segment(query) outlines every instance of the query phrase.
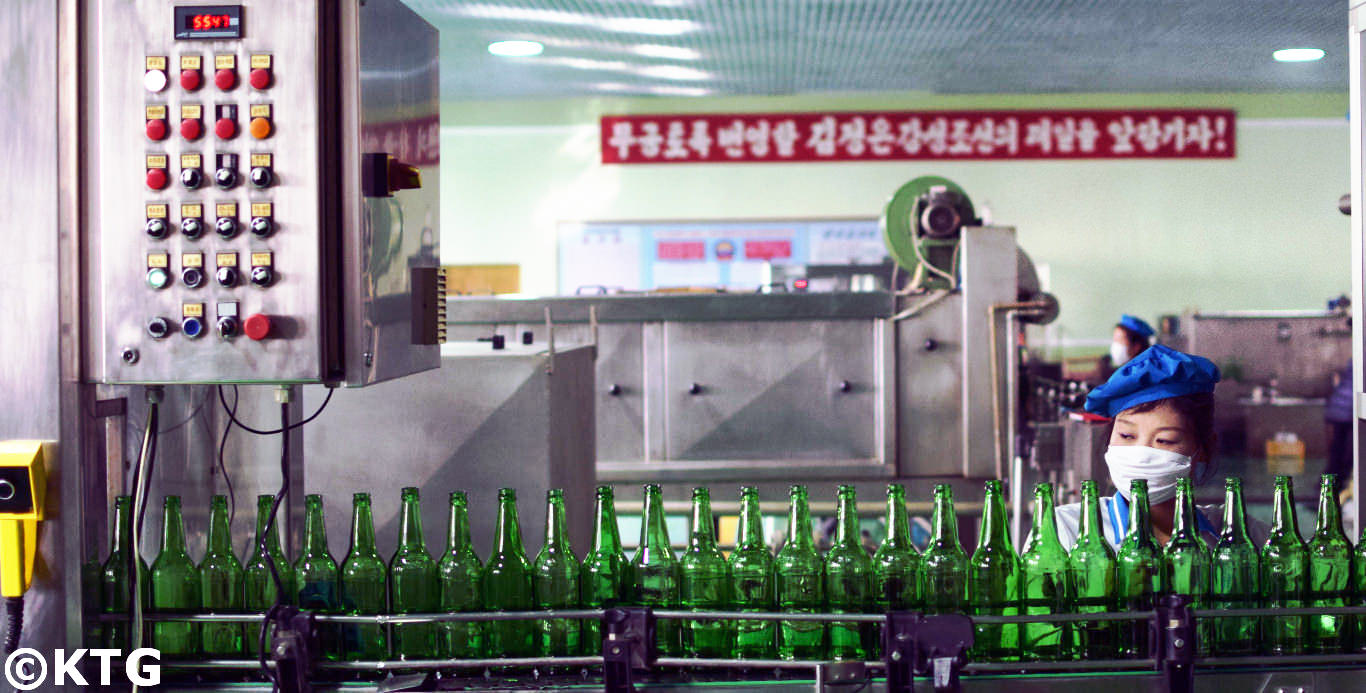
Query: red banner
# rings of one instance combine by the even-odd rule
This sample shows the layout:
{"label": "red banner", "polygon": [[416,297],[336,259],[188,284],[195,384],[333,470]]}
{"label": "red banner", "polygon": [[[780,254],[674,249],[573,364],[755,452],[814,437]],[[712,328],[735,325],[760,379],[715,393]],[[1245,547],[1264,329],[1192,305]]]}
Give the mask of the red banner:
{"label": "red banner", "polygon": [[607,164],[920,160],[1085,159],[1223,159],[1235,157],[1235,111],[1215,109],[1143,109],[1139,110],[936,111],[643,115],[602,117],[600,123],[601,161]]}

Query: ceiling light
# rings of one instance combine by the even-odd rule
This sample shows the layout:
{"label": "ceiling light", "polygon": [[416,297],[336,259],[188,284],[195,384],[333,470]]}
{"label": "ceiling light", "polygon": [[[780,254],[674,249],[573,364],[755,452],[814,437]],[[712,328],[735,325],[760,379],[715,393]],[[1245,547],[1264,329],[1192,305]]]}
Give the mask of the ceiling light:
{"label": "ceiling light", "polygon": [[540,42],[525,40],[505,40],[493,42],[488,45],[488,52],[494,55],[502,57],[527,57],[539,55],[543,52],[544,46]]}
{"label": "ceiling light", "polygon": [[712,91],[706,88],[696,87],[663,86],[649,87],[649,93],[657,95],[668,96],[688,96],[693,97],[709,95]]}
{"label": "ceiling light", "polygon": [[631,52],[640,56],[672,60],[682,60],[687,61],[698,60],[701,56],[699,52],[691,48],[652,44],[639,44],[631,47]]}
{"label": "ceiling light", "polygon": [[686,81],[697,81],[706,80],[711,77],[710,73],[692,68],[673,65],[651,65],[634,70],[640,75],[659,79]]}
{"label": "ceiling light", "polygon": [[667,36],[679,35],[696,30],[699,25],[692,20],[680,19],[662,19],[631,17],[607,17],[594,20],[594,24],[607,31],[622,33]]}
{"label": "ceiling light", "polygon": [[1325,53],[1322,49],[1312,48],[1289,48],[1277,50],[1273,53],[1273,58],[1279,62],[1302,62],[1315,61],[1324,57]]}

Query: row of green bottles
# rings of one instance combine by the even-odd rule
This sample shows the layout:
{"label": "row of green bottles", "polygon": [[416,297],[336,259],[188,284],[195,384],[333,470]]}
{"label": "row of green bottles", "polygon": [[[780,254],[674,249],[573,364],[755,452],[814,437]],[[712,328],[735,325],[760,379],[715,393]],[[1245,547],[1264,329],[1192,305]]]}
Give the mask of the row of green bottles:
{"label": "row of green bottles", "polygon": [[[580,563],[568,542],[563,492],[547,493],[546,545],[529,563],[522,546],[514,490],[501,490],[495,547],[483,564],[470,543],[468,504],[463,492],[451,493],[446,553],[436,562],[425,549],[416,489],[403,489],[399,546],[387,567],[376,551],[369,495],[354,496],[350,551],[339,569],[328,551],[319,496],[307,496],[304,547],[298,562],[288,565],[275,529],[262,539],[273,498],[259,497],[257,539],[245,567],[230,549],[225,498],[213,498],[206,556],[197,567],[187,555],[178,497],[166,498],[161,552],[144,579],[144,598],[152,611],[263,612],[275,603],[275,585],[266,556],[273,557],[288,602],[322,613],[356,614],[554,610],[631,604],[698,611],[783,611],[795,613],[878,613],[901,610],[998,616],[1152,610],[1159,594],[1187,594],[1195,608],[1345,606],[1366,594],[1366,566],[1343,533],[1331,476],[1323,479],[1316,532],[1307,546],[1296,531],[1290,479],[1276,480],[1275,517],[1270,537],[1260,553],[1248,538],[1239,481],[1227,480],[1223,531],[1213,552],[1199,538],[1190,479],[1179,480],[1173,536],[1164,550],[1151,534],[1145,481],[1133,483],[1128,531],[1116,555],[1103,537],[1096,484],[1084,481],[1078,542],[1069,554],[1058,541],[1051,485],[1036,486],[1031,536],[1019,557],[1011,548],[1000,481],[987,481],[979,542],[970,557],[959,544],[951,488],[942,484],[934,489],[933,535],[922,557],[909,542],[903,487],[887,487],[887,536],[871,558],[859,542],[854,488],[839,488],[835,544],[823,559],[814,547],[806,488],[791,488],[787,540],[774,558],[764,543],[757,490],[743,489],[738,544],[728,559],[717,547],[708,490],[694,489],[692,534],[681,559],[670,546],[659,486],[646,486],[640,548],[629,563],[621,547],[611,487],[597,489],[593,545]],[[598,621],[536,620],[333,626],[321,628],[325,657],[359,659],[596,654],[602,638]],[[873,625],[855,621],[752,621],[701,617],[658,621],[659,652],[699,657],[864,659],[876,655],[881,633]],[[995,660],[1148,657],[1147,623],[1083,622],[978,625],[973,657]],[[1366,621],[1339,616],[1307,617],[1215,617],[1198,623],[1201,654],[1335,652],[1366,645]],[[151,627],[152,643],[170,656],[255,656],[260,629],[241,625],[162,622]],[[131,515],[129,498],[116,499],[110,556],[103,569],[103,601],[106,612],[126,612],[130,595]],[[110,647],[126,645],[126,624],[114,623],[104,631]]]}

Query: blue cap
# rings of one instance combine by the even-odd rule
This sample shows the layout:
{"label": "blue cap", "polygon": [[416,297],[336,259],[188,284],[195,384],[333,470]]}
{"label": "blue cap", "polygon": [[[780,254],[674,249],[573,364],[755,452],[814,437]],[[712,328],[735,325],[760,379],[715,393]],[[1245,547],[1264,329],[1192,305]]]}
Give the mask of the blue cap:
{"label": "blue cap", "polygon": [[1155,334],[1155,330],[1144,320],[1128,314],[1123,314],[1120,319],[1118,325],[1127,329],[1143,337],[1150,337]]}
{"label": "blue cap", "polygon": [[1180,352],[1163,345],[1154,345],[1123,365],[1103,384],[1090,392],[1085,403],[1085,410],[1113,418],[1120,412],[1140,404],[1195,393],[1212,393],[1220,379],[1219,369],[1213,362],[1203,357]]}

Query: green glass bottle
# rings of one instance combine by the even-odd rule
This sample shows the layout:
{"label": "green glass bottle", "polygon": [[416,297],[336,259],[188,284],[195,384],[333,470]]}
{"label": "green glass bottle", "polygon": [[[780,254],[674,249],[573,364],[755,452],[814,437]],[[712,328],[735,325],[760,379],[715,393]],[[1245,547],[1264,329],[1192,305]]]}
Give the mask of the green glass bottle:
{"label": "green glass bottle", "polygon": [[[716,544],[709,492],[708,488],[694,488],[692,500],[692,524],[689,545],[682,555],[679,565],[679,584],[680,606],[691,611],[707,611],[726,610],[730,608],[730,575],[728,563]],[[732,648],[732,630],[730,621],[714,619],[693,619],[682,622],[682,646],[686,657],[723,658],[729,656]]]}
{"label": "green glass bottle", "polygon": [[[637,605],[669,609],[679,608],[680,602],[680,574],[679,563],[670,544],[664,513],[661,488],[656,483],[644,486],[643,517],[639,547],[632,563],[631,570],[633,581],[631,593],[632,602]],[[658,656],[676,656],[681,652],[680,629],[677,620],[657,620],[656,631]]]}
{"label": "green glass bottle", "polygon": [[[483,565],[472,546],[467,497],[463,491],[453,491],[449,497],[450,504],[446,551],[439,562],[438,569],[440,584],[440,610],[449,613],[479,612],[483,607],[482,580]],[[446,622],[441,625],[442,652],[447,657],[460,659],[480,658],[484,653],[485,636],[482,624],[475,622]]]}
{"label": "green glass bottle", "polygon": [[[759,495],[756,488],[749,486],[742,488],[737,544],[729,559],[734,608],[741,612],[768,612],[774,610],[774,559],[764,541]],[[773,621],[742,620],[735,623],[735,645],[731,657],[738,659],[772,659],[775,654],[775,629]]]}
{"label": "green glass bottle", "polygon": [[[228,516],[227,496],[216,495],[211,498],[210,518],[206,553],[199,566],[201,603],[205,612],[212,614],[241,613],[244,604],[243,567],[233,552]],[[208,658],[233,658],[242,656],[244,642],[244,625],[240,623],[207,623],[201,625],[202,653]]]}
{"label": "green glass bottle", "polygon": [[[305,496],[305,531],[302,551],[294,567],[295,585],[295,602],[300,608],[322,614],[337,614],[339,609],[339,578],[337,565],[329,552],[323,514],[323,503],[321,495],[312,494]],[[317,625],[322,658],[335,661],[339,656],[338,634],[335,624],[324,623]]]}
{"label": "green glass bottle", "polygon": [[[113,519],[110,528],[111,539],[109,556],[102,566],[100,580],[101,602],[105,613],[128,616],[132,614],[133,581],[130,566],[132,559],[132,523],[131,496],[119,496],[115,498]],[[112,621],[105,624],[105,646],[112,649],[129,650],[129,623],[125,621]],[[144,560],[139,555],[136,560],[137,570],[142,574],[141,587],[141,599],[146,608],[150,608],[150,585],[149,570]]]}
{"label": "green glass bottle", "polygon": [[[1352,546],[1344,533],[1336,492],[1336,474],[1322,474],[1315,531],[1307,546],[1309,560],[1308,597],[1310,607],[1346,607],[1349,603],[1352,580]],[[1350,641],[1350,624],[1346,616],[1338,615],[1311,616],[1309,636],[1312,651],[1319,654],[1334,654],[1347,652]]]}
{"label": "green glass bottle", "polygon": [[[381,615],[387,612],[387,566],[377,551],[370,494],[356,492],[353,496],[353,511],[350,549],[340,569],[340,602],[342,611],[349,615]],[[384,626],[376,624],[345,624],[342,629],[343,655],[349,660],[379,660],[388,658],[388,644]]]}
{"label": "green glass bottle", "polygon": [[[837,491],[836,532],[833,544],[825,559],[824,566],[827,604],[830,613],[867,613],[873,604],[872,593],[873,563],[862,544],[859,529],[855,486],[842,484]],[[871,633],[866,624],[849,621],[836,621],[828,624],[829,658],[835,660],[862,660],[869,656]]]}
{"label": "green glass bottle", "polygon": [[[1352,563],[1353,573],[1352,581],[1354,606],[1366,606],[1366,522],[1357,520],[1361,530],[1354,550]],[[1366,653],[1366,615],[1357,615],[1352,618],[1353,644],[1353,650],[1357,653]]]}
{"label": "green glass bottle", "polygon": [[[1074,596],[1075,612],[1080,613],[1106,613],[1116,610],[1116,556],[1103,534],[1097,485],[1094,480],[1083,480],[1081,487],[1081,511],[1077,541],[1068,557],[1069,584]],[[1094,660],[1115,658],[1117,623],[1102,621],[1080,621],[1073,623],[1072,653],[1074,658]]]}
{"label": "green glass bottle", "polygon": [[[1298,608],[1305,606],[1309,570],[1307,549],[1298,531],[1293,495],[1292,480],[1287,476],[1279,476],[1275,479],[1272,525],[1261,555],[1261,582],[1264,606],[1271,609]],[[1271,655],[1303,654],[1306,648],[1307,618],[1300,616],[1269,616],[1263,627],[1264,650]]]}
{"label": "green glass bottle", "polygon": [[[1068,555],[1058,537],[1054,507],[1052,483],[1040,483],[1035,486],[1032,530],[1021,557],[1021,604],[1026,615],[1066,614],[1070,609],[1072,598],[1070,587]],[[1066,659],[1069,655],[1070,634],[1066,623],[1031,623],[1021,626],[1021,649],[1023,658],[1042,661]]]}
{"label": "green glass bottle", "polygon": [[[1243,504],[1240,478],[1228,477],[1225,482],[1223,528],[1212,554],[1210,607],[1218,610],[1258,608],[1260,601],[1260,555],[1248,536],[1246,516]],[[1252,617],[1223,617],[1213,619],[1214,637],[1214,652],[1220,655],[1254,655],[1260,647],[1258,618]]]}
{"label": "green glass bottle", "polygon": [[[401,502],[398,546],[389,564],[390,614],[429,613],[437,611],[440,601],[440,587],[437,566],[426,548],[422,530],[419,491],[412,486],[401,489]],[[433,623],[397,624],[392,627],[392,641],[393,657],[400,659],[429,659],[437,656],[437,631]]]}
{"label": "green glass bottle", "polygon": [[[293,571],[280,544],[280,519],[271,527],[268,536],[266,530],[274,497],[270,495],[259,495],[255,538],[252,544],[252,553],[244,567],[244,605],[248,612],[264,613],[276,604],[279,593],[281,603],[290,604],[292,596],[290,587],[294,584]],[[260,647],[260,628],[254,626],[247,629],[246,638],[246,650],[249,657],[257,658]],[[283,593],[278,592],[270,567],[273,562]],[[262,553],[263,538],[266,549]],[[267,646],[271,636],[267,633]]]}
{"label": "green glass bottle", "polygon": [[[1128,611],[1151,611],[1155,608],[1157,596],[1165,592],[1163,578],[1165,573],[1162,552],[1153,536],[1149,512],[1147,481],[1142,478],[1131,481],[1129,508],[1129,520],[1126,532],[1117,555],[1117,595],[1119,608]],[[1149,656],[1149,627],[1146,620],[1122,623],[1119,656],[1133,658],[1145,658]]]}
{"label": "green glass bottle", "polygon": [[[153,611],[193,613],[200,609],[200,580],[198,571],[187,551],[179,496],[169,495],[164,498],[162,548],[151,568],[151,603]],[[152,625],[152,646],[159,650],[163,657],[174,658],[192,655],[197,649],[200,638],[198,624],[182,622],[159,622]]]}
{"label": "green glass bottle", "polygon": [[[602,485],[596,491],[592,547],[583,559],[580,570],[580,600],[584,609],[606,609],[625,603],[625,591],[630,583],[630,565],[623,551],[614,503],[614,492],[611,486]],[[586,619],[583,623],[582,639],[584,653],[588,655],[600,655],[602,642],[601,621],[597,619]]]}
{"label": "green glass bottle", "polygon": [[[1209,604],[1208,598],[1211,586],[1212,557],[1199,532],[1191,480],[1188,476],[1177,480],[1173,533],[1164,551],[1164,582],[1173,594],[1189,596],[1192,609],[1207,609]],[[1208,656],[1211,650],[1212,633],[1208,619],[1199,619],[1196,624],[1196,656]]]}
{"label": "green glass bottle", "polygon": [[[790,489],[790,502],[786,541],[775,558],[774,583],[777,606],[780,611],[788,613],[821,613],[825,608],[824,571],[821,559],[814,545],[806,486],[794,485]],[[778,656],[786,660],[817,660],[825,657],[825,623],[816,621],[780,621],[778,632]]]}
{"label": "green glass bottle", "polygon": [[[580,565],[573,553],[568,534],[563,489],[552,489],[547,492],[547,510],[545,544],[532,565],[533,594],[536,608],[558,610],[573,609],[578,607]],[[580,653],[580,623],[576,620],[544,619],[537,622],[538,650],[542,656],[574,656]]]}
{"label": "green glass bottle", "polygon": [[948,614],[965,613],[967,606],[967,587],[968,557],[960,542],[951,486],[947,484],[939,484],[934,487],[934,505],[932,517],[932,535],[923,555],[925,612],[931,614]]}
{"label": "green glass bottle", "polygon": [[[524,552],[519,523],[515,489],[504,488],[499,491],[499,508],[495,533],[495,544],[481,576],[481,583],[486,609],[493,611],[529,611],[534,603],[531,570]],[[486,630],[489,654],[499,657],[527,657],[535,654],[534,624],[528,621],[500,621],[487,624]]]}
{"label": "green glass bottle", "polygon": [[[967,584],[969,605],[974,615],[1018,615],[1021,576],[1020,563],[1008,536],[1007,518],[1000,480],[990,480],[985,483],[984,512],[977,547],[968,562]],[[976,637],[973,652],[975,658],[1003,661],[1019,658],[1019,627],[1015,624],[979,624],[975,626]]]}
{"label": "green glass bottle", "polygon": [[894,483],[887,486],[886,536],[873,556],[874,572],[874,602],[879,612],[918,610],[922,602],[921,588],[923,567],[919,553],[911,542],[905,503],[905,489],[902,484]]}

